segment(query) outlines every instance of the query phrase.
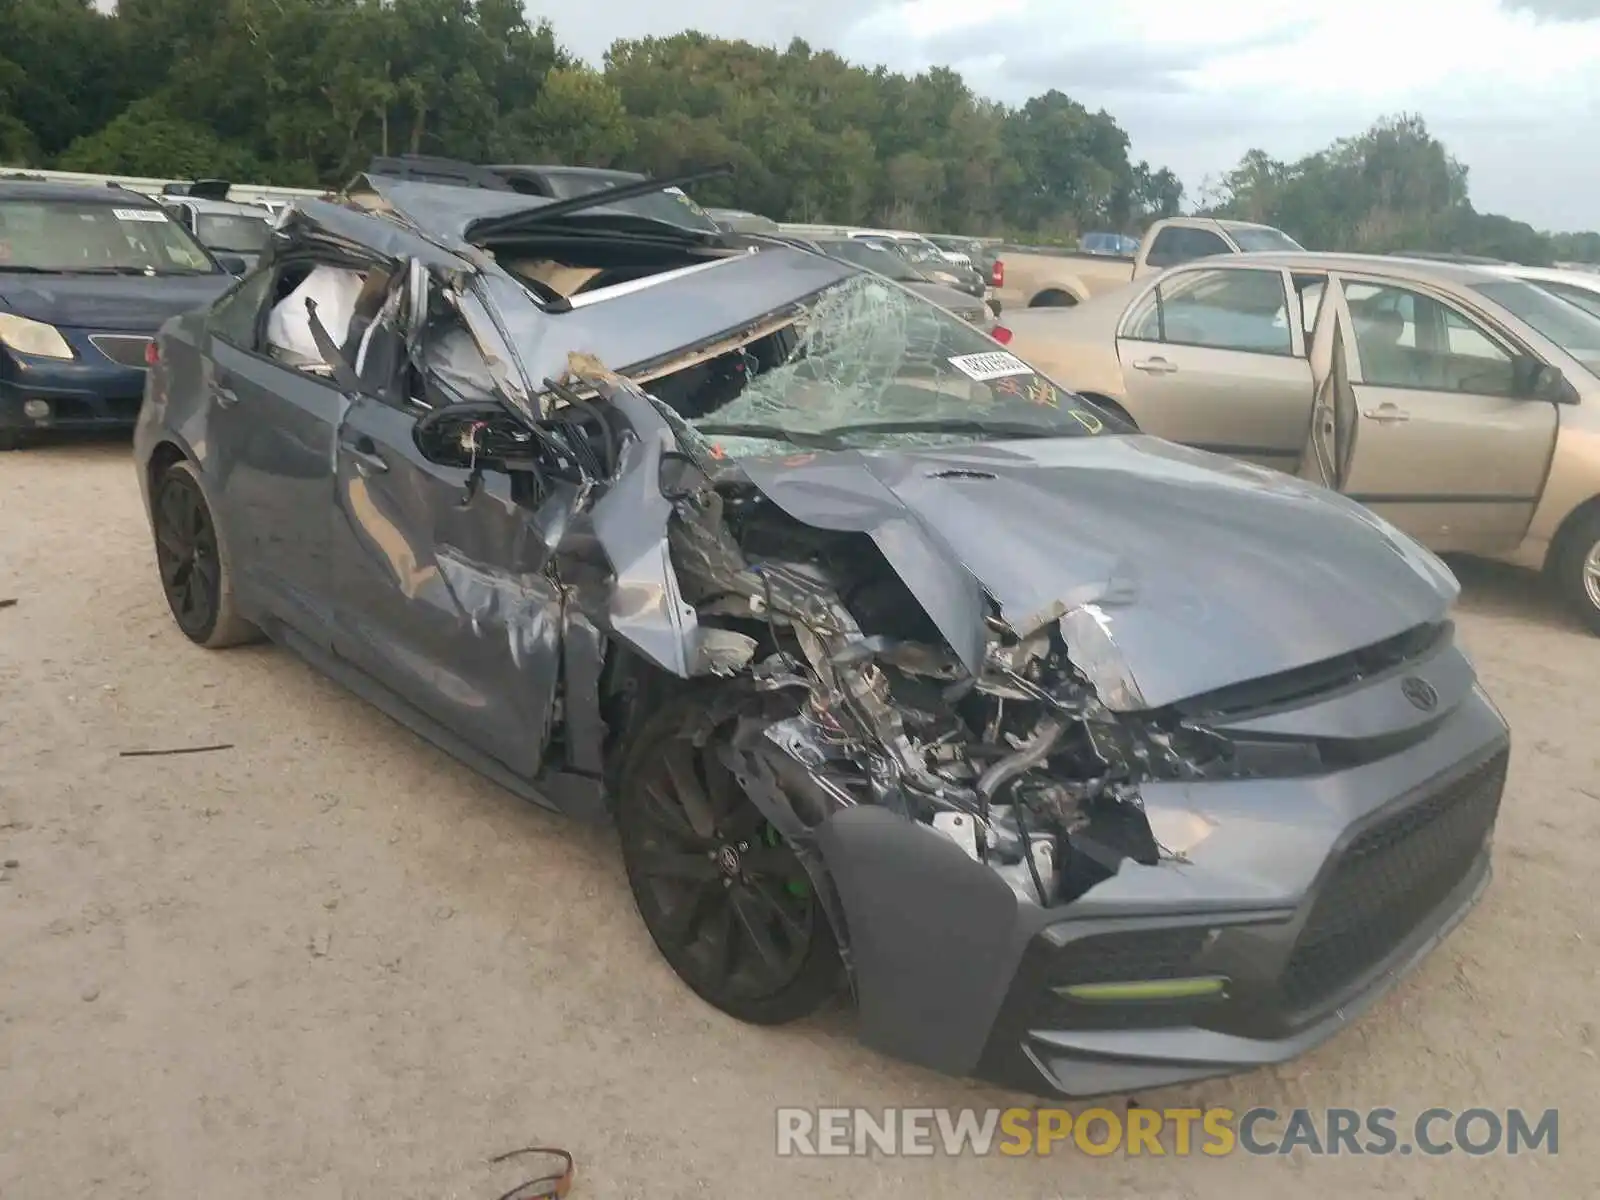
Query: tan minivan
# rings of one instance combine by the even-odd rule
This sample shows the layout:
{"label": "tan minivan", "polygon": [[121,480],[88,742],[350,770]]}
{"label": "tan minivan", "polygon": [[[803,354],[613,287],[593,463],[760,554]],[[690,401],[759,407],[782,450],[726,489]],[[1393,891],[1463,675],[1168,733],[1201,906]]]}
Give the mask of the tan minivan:
{"label": "tan minivan", "polygon": [[1600,634],[1600,320],[1529,282],[1473,266],[1389,257],[1302,253],[1240,255],[1192,262],[1073,307],[1004,313],[1010,348],[1061,383],[1101,400],[1150,434],[1303,475],[1336,489],[1366,505],[1435,551],[1472,553],[1547,572],[1593,631]]}

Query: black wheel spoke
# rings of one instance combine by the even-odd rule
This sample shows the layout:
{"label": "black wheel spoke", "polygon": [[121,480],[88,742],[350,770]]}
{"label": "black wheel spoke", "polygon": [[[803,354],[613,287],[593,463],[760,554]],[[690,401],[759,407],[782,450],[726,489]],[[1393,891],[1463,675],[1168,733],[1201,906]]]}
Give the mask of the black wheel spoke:
{"label": "black wheel spoke", "polygon": [[804,868],[791,850],[786,846],[772,846],[757,844],[741,855],[741,860],[747,874],[788,882],[802,881],[807,877]]}
{"label": "black wheel spoke", "polygon": [[639,870],[655,878],[697,882],[716,882],[720,875],[714,861],[703,851],[663,850],[641,850],[635,859]]}
{"label": "black wheel spoke", "polygon": [[690,741],[680,738],[670,743],[665,753],[665,766],[677,800],[695,833],[709,839],[716,834],[716,826],[712,806],[700,778],[696,760],[701,756]]}
{"label": "black wheel spoke", "polygon": [[735,961],[735,918],[732,906],[727,901],[724,892],[724,901],[715,908],[716,915],[708,922],[706,930],[708,981],[718,985],[726,983],[733,972]]}
{"label": "black wheel spoke", "polygon": [[719,831],[725,838],[734,839],[752,838],[765,822],[765,817],[752,801],[745,800],[719,823]]}
{"label": "black wheel spoke", "polygon": [[647,785],[645,803],[641,806],[650,824],[664,834],[671,840],[683,846],[709,846],[709,839],[702,839],[692,828],[682,812],[665,793],[660,784]]}
{"label": "black wheel spoke", "polygon": [[158,555],[158,568],[164,584],[169,590],[177,585],[180,577],[188,565],[185,559],[168,555]]}
{"label": "black wheel spoke", "polygon": [[790,911],[779,897],[759,886],[747,885],[744,890],[744,895],[752,908],[765,914],[784,932],[786,939],[791,946],[803,946],[807,936],[806,926],[797,915]]}
{"label": "black wheel spoke", "polygon": [[681,946],[690,944],[699,930],[701,923],[713,908],[712,902],[722,891],[715,883],[687,888],[675,904],[665,910],[660,923],[660,931],[665,940]]}
{"label": "black wheel spoke", "polygon": [[219,583],[219,572],[217,560],[213,557],[207,556],[197,556],[192,565],[192,573],[204,587],[208,594],[216,590]]}
{"label": "black wheel spoke", "polygon": [[782,979],[788,972],[788,958],[773,935],[767,912],[751,898],[750,889],[740,886],[730,890],[731,907],[743,936],[754,948],[768,975]]}
{"label": "black wheel spoke", "polygon": [[707,794],[713,815],[719,828],[723,827],[746,800],[732,772],[723,760],[716,746],[709,746],[702,756]]}
{"label": "black wheel spoke", "polygon": [[179,542],[186,552],[188,544],[185,534],[186,527],[182,510],[182,498],[179,494],[181,487],[175,484],[170,484],[162,490],[160,509],[162,522],[167,529]]}

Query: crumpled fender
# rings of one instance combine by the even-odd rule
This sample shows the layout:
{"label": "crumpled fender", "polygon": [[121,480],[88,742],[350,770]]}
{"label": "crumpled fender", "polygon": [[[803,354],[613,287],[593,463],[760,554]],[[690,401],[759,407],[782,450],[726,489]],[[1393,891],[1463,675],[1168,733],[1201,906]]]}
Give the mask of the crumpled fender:
{"label": "crumpled fender", "polygon": [[573,354],[569,360],[573,373],[592,386],[624,416],[636,436],[624,445],[617,474],[602,497],[592,507],[591,522],[594,535],[615,574],[605,614],[613,636],[654,664],[681,679],[744,665],[755,645],[751,640],[731,631],[701,626],[694,608],[684,600],[669,550],[668,525],[674,514],[674,503],[661,493],[662,456],[678,449],[673,432],[652,401],[637,386],[588,356]]}

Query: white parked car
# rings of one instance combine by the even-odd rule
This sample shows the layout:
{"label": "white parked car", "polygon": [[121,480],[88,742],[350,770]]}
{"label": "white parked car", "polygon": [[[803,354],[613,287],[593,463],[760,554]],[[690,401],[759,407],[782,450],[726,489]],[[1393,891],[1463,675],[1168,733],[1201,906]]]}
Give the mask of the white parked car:
{"label": "white parked car", "polygon": [[1545,268],[1506,264],[1487,268],[1490,272],[1520,279],[1533,284],[1583,309],[1592,315],[1600,317],[1600,273],[1567,268]]}

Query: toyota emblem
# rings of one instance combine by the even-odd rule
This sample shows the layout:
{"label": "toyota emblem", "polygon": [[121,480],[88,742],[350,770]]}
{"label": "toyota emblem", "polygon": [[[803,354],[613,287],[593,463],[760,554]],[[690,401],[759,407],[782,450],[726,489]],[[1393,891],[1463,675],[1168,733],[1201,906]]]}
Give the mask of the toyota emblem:
{"label": "toyota emblem", "polygon": [[1432,712],[1437,706],[1439,698],[1436,689],[1424,679],[1414,676],[1405,678],[1401,685],[1402,693],[1413,706],[1424,712]]}

